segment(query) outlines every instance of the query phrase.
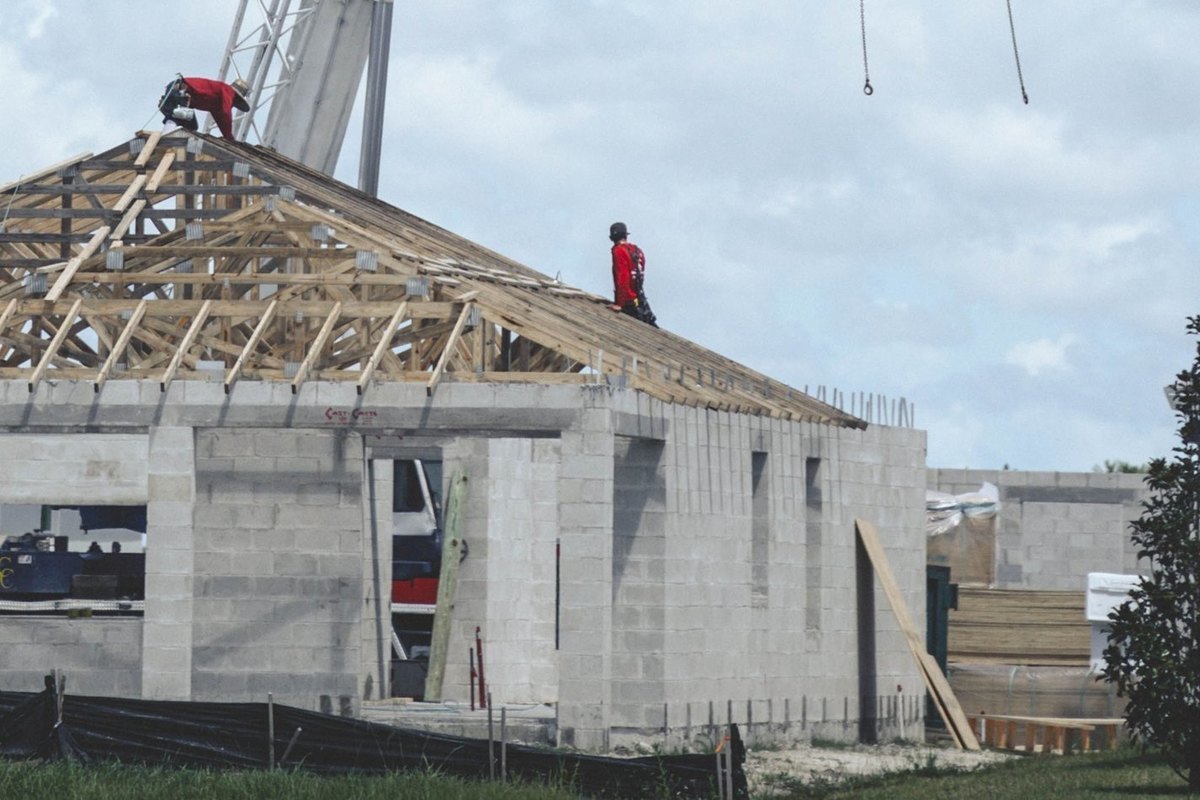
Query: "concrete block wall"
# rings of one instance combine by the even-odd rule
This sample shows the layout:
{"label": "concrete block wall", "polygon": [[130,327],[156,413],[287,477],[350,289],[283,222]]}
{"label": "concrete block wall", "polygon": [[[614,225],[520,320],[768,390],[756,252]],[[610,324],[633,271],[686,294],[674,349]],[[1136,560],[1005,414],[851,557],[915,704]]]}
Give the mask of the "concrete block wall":
{"label": "concrete block wall", "polygon": [[975,491],[986,481],[998,486],[1001,506],[996,528],[995,584],[998,588],[1060,590],[1085,590],[1087,572],[1139,573],[1147,567],[1137,561],[1136,549],[1130,539],[1129,523],[1141,515],[1141,504],[1148,496],[1141,474],[1082,473],[941,469],[928,470],[929,489],[955,494]]}
{"label": "concrete block wall", "polygon": [[612,724],[613,634],[613,600],[612,591],[613,559],[614,423],[607,386],[585,387],[582,408],[571,427],[562,432],[559,480],[560,577],[563,589],[560,603],[558,732],[563,744],[591,750],[609,750]]}
{"label": "concrete block wall", "polygon": [[148,437],[145,433],[122,433],[100,434],[66,433],[21,434],[5,433],[0,436],[0,503],[138,505],[146,502]]}
{"label": "concrete block wall", "polygon": [[6,644],[0,651],[0,688],[6,691],[38,692],[44,688],[43,677],[55,669],[62,670],[66,677],[66,692],[72,694],[117,697],[138,697],[141,691],[142,671],[142,619],[135,617],[120,618],[98,617],[72,619],[61,617],[0,616],[0,640]]}
{"label": "concrete block wall", "polygon": [[[227,701],[264,700],[270,691],[278,702],[337,713],[355,713],[368,684],[386,686],[387,660],[375,645],[379,633],[368,602],[370,577],[376,572],[364,522],[364,455],[360,435],[345,430],[203,429],[196,433],[196,496],[194,527],[195,598],[194,603],[192,697],[196,700]],[[365,675],[363,664],[374,665]]]}
{"label": "concrete block wall", "polygon": [[[851,717],[875,721],[875,736],[883,740],[899,734],[898,716],[922,717],[922,706],[911,702],[912,696],[922,694],[924,684],[890,605],[864,554],[856,553],[855,518],[871,521],[878,531],[891,570],[901,590],[910,615],[920,635],[924,637],[925,579],[924,490],[926,479],[924,431],[873,425],[864,430],[824,429],[820,454],[826,474],[823,481],[827,496],[823,503],[825,545],[823,549],[826,584],[822,594],[824,606],[821,630],[810,631],[814,687],[820,687],[822,696],[835,696],[840,669],[859,671],[858,606],[865,602],[873,611],[873,652],[864,656],[875,665],[866,685],[856,689],[883,698],[882,704],[864,709],[858,696],[849,697]],[[860,570],[866,570],[873,597],[861,597],[856,585]],[[909,712],[897,711],[897,702],[905,704]],[[823,654],[837,654],[832,664]],[[911,736],[915,725],[906,729]]]}
{"label": "concrete block wall", "polygon": [[[134,505],[148,503],[149,438],[143,433],[82,434],[26,434],[0,433],[0,504],[87,504]],[[143,619],[137,618],[90,618],[74,619],[0,615],[0,640],[7,645],[0,650],[0,688],[13,691],[41,691],[44,675],[55,668],[66,672],[69,692],[110,696],[139,696],[141,692]]]}
{"label": "concrete block wall", "polygon": [[[858,431],[748,417],[709,410],[661,406],[647,411],[666,424],[632,426],[666,431],[662,451],[664,518],[662,610],[652,609],[658,586],[638,587],[647,607],[624,608],[622,588],[614,586],[611,725],[614,732],[662,730],[697,724],[711,715],[778,728],[785,718],[806,718],[806,733],[856,738],[860,713],[858,633],[854,518],[861,517],[875,522],[917,624],[924,626],[924,432],[874,427]],[[895,685],[907,687],[907,715],[919,720],[920,676],[877,581],[873,587],[874,686],[894,704]],[[643,537],[649,563],[654,563],[656,522],[652,515],[630,534],[631,513],[621,509],[622,461],[617,458],[613,543],[618,556],[623,536]],[[655,693],[652,681],[642,680],[640,694],[615,694],[641,664],[633,656],[640,651],[653,664],[661,642],[664,691]],[[627,629],[620,623],[626,613],[647,620],[661,614],[663,634]],[[761,540],[755,553],[755,516],[768,515],[765,565]],[[763,473],[757,492],[752,481],[756,457]],[[822,498],[810,508],[809,483]],[[822,605],[817,614],[806,613],[814,598]],[[895,727],[899,708],[889,714]],[[618,441],[618,454],[630,450]]]}
{"label": "concrete block wall", "polygon": [[661,725],[661,704],[665,698],[666,660],[666,486],[663,442],[617,436],[614,449],[612,568],[612,677],[611,698],[614,723],[625,722],[625,726],[640,729]]}
{"label": "concrete block wall", "polygon": [[193,640],[195,573],[194,542],[194,510],[196,498],[195,435],[191,427],[164,427],[152,428],[149,441],[146,571],[146,606],[143,631],[143,662],[141,696],[146,699],[192,700]]}

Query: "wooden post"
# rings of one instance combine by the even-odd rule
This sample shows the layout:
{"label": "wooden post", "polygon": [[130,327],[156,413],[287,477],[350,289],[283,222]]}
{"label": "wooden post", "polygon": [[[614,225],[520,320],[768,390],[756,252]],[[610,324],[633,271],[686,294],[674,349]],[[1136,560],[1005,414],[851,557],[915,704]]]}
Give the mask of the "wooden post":
{"label": "wooden post", "polygon": [[[431,646],[424,698],[426,702],[441,702],[444,676],[454,606],[454,599],[460,558],[462,521],[467,479],[465,475],[458,471],[451,479],[447,498],[442,558],[431,640]],[[483,696],[481,680],[481,701]]]}
{"label": "wooden post", "polygon": [[269,768],[273,770],[275,767],[275,730],[274,719],[273,694],[269,692],[267,698],[268,720],[268,754]]}

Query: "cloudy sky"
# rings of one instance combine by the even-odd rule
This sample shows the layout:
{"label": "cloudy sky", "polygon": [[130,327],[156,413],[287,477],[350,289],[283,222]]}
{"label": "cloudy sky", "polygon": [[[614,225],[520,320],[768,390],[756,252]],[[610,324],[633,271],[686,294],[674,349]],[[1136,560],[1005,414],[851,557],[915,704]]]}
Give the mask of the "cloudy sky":
{"label": "cloudy sky", "polygon": [[[859,2],[843,0],[396,0],[380,195],[392,203],[573,285],[609,293],[607,224],[622,219],[648,254],[648,292],[663,326],[795,386],[878,393],[914,403],[932,467],[1088,470],[1106,460],[1144,461],[1173,447],[1174,423],[1161,388],[1192,360],[1196,344],[1185,335],[1186,316],[1199,313],[1200,169],[1196,80],[1200,72],[1200,5],[1191,0],[1012,0],[1029,106],[1021,98],[1004,0],[933,4],[916,0],[865,0],[872,97],[864,96]],[[237,0],[4,0],[0,5],[0,184],[84,151],[104,150],[159,122],[153,104],[173,74],[216,75]],[[355,181],[359,121],[354,120],[338,175]]]}

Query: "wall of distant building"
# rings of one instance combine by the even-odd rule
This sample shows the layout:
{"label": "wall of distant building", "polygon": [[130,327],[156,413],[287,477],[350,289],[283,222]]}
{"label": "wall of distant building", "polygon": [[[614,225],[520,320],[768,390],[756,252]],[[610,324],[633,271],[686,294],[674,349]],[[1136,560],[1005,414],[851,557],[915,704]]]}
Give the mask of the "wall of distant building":
{"label": "wall of distant building", "polygon": [[1140,516],[1147,494],[1141,474],[1086,472],[1032,472],[1005,470],[930,469],[927,474],[928,489],[957,495],[977,491],[984,482],[993,483],[999,490],[1000,507],[990,541],[984,544],[992,550],[995,588],[1084,590],[1088,572],[1137,573],[1144,564],[1139,564],[1130,536],[1129,523]]}

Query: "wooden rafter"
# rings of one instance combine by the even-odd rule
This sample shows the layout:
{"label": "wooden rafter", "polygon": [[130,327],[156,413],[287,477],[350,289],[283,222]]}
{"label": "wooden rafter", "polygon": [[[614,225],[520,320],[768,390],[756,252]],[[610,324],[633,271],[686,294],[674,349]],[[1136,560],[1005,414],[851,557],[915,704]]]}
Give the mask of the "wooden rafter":
{"label": "wooden rafter", "polygon": [[29,391],[33,392],[58,350],[66,339],[82,305],[82,298],[76,300],[41,358],[28,382]]}
{"label": "wooden rafter", "polygon": [[240,375],[248,359],[260,342],[267,327],[273,320],[279,305],[278,300],[273,300],[267,307],[234,365],[225,377],[224,386],[227,394]]}
{"label": "wooden rafter", "polygon": [[338,302],[327,316],[321,328],[309,348],[307,355],[301,363],[295,376],[292,381],[292,392],[296,393],[298,388],[307,377],[317,359],[323,351],[332,332],[342,313],[342,303]]}
{"label": "wooden rafter", "polygon": [[[313,379],[355,382],[361,392],[372,382],[421,380],[430,392],[443,381],[587,382],[613,379],[670,403],[861,427],[861,421],[689,341],[609,311],[605,299],[574,289],[259,147],[182,133],[154,134],[95,155],[81,156],[8,184],[8,215],[0,237],[0,377],[85,376],[100,386],[115,377],[159,380],[164,389],[174,380],[208,379],[197,367],[197,348],[226,364],[225,388],[240,380],[289,380],[294,390]],[[477,331],[467,333],[465,321],[472,303],[481,317]],[[42,300],[25,279],[52,283]],[[194,137],[204,141],[199,153],[186,146]],[[105,246],[122,253],[121,261],[105,256]],[[81,300],[76,317],[66,321],[72,305]],[[246,164],[250,171],[233,175],[235,164]],[[178,269],[190,258],[192,272]]]}
{"label": "wooden rafter", "polygon": [[173,355],[172,359],[160,383],[160,390],[165,392],[199,332],[207,320],[212,308],[214,301],[209,299],[203,303]]}
{"label": "wooden rafter", "polygon": [[441,355],[426,385],[427,395],[432,395],[434,389],[437,385],[445,368],[450,361],[459,337],[474,307],[473,301],[478,293],[474,292],[464,297],[465,303],[442,349]]}
{"label": "wooden rafter", "polygon": [[385,327],[373,352],[357,384],[357,391],[360,395],[371,379],[385,351],[389,350],[396,331],[407,312],[408,302],[401,302]]}
{"label": "wooden rafter", "polygon": [[94,385],[94,391],[99,392],[118,361],[120,355],[124,352],[137,328],[146,312],[148,301],[144,299],[138,303],[109,354],[96,378]]}

